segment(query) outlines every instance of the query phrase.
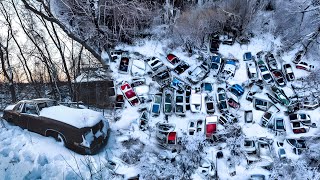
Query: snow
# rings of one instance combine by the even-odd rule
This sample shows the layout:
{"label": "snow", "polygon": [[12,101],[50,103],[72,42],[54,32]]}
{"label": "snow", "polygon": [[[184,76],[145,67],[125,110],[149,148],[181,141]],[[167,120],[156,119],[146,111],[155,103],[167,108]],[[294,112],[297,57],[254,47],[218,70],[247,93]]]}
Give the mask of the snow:
{"label": "snow", "polygon": [[16,106],[14,105],[10,105],[8,106],[3,110],[14,110],[12,109]]}
{"label": "snow", "polygon": [[102,114],[102,113],[98,112],[88,109],[77,109],[68,107],[61,105],[57,106],[54,106],[46,108],[43,108],[40,112],[40,116],[45,117],[59,121],[73,126],[78,128],[91,127],[95,125],[102,120],[106,120],[105,119]]}
{"label": "snow", "polygon": [[[125,108],[116,114],[120,117],[115,121],[110,122],[111,132],[107,146],[102,148],[102,150],[99,154],[92,156],[84,156],[73,153],[57,143],[51,138],[44,137],[40,135],[23,130],[18,127],[10,125],[6,123],[7,130],[0,125],[0,171],[4,179],[35,179],[39,178],[48,179],[80,179],[79,171],[85,180],[91,178],[85,163],[85,158],[89,158],[92,162],[93,166],[99,168],[99,164],[106,164],[109,159],[117,164],[113,172],[124,175],[126,177],[133,176],[141,171],[135,165],[128,165],[119,158],[122,153],[129,150],[119,145],[132,139],[138,139],[145,144],[148,153],[156,151],[164,151],[158,147],[155,139],[156,125],[159,122],[174,124],[175,128],[171,130],[177,132],[177,137],[181,137],[187,131],[190,120],[205,120],[207,115],[204,106],[204,97],[207,95],[215,97],[216,91],[218,87],[224,87],[224,84],[217,84],[217,80],[211,76],[203,81],[213,83],[213,92],[202,93],[202,108],[201,112],[197,113],[186,112],[186,117],[177,116],[173,114],[166,119],[165,115],[161,112],[159,116],[150,118],[148,122],[150,131],[143,131],[139,130],[137,121],[142,113],[137,110],[145,105],[133,107],[125,100]],[[288,117],[283,113],[284,107],[280,106],[280,112],[276,113],[275,117],[280,117],[284,118],[287,134],[286,136],[277,136],[270,129],[261,127],[259,123],[264,112],[253,109],[253,103],[244,99],[249,89],[247,87],[243,96],[239,98],[241,106],[238,110],[230,109],[231,112],[238,116],[239,123],[245,136],[249,138],[267,137],[278,141],[282,141],[287,137],[297,138],[318,135],[320,132],[319,128],[311,128],[309,132],[302,134],[293,134]],[[262,36],[252,39],[250,44],[244,45],[234,44],[233,46],[223,45],[220,46],[220,52],[223,57],[233,57],[239,60],[239,68],[237,69],[234,77],[228,80],[228,84],[240,84],[248,80],[245,63],[242,59],[244,53],[250,51],[254,55],[261,50],[266,51],[274,51],[281,46],[280,39],[275,39],[270,33]],[[51,108],[44,108],[39,114],[59,121],[68,123],[79,128],[87,126],[93,126],[101,120],[106,119],[100,113],[89,110],[78,110],[62,106],[58,106]],[[213,161],[215,160],[214,156],[221,146],[224,154],[223,158],[217,160],[217,164],[218,174],[220,179],[248,179],[251,174],[263,174],[268,175],[270,172],[258,166],[248,166],[244,159],[235,165],[236,175],[231,177],[228,173],[227,162],[227,157],[232,155],[224,143],[211,145],[205,149],[207,158]],[[167,66],[171,68],[175,67],[165,59],[168,50],[166,41],[161,42],[154,40],[148,40],[139,45],[121,45],[116,48],[126,50],[133,52],[137,52],[146,57],[158,57]],[[170,51],[182,60],[190,64],[190,70],[200,65],[201,61],[197,60],[197,55],[189,56],[179,48]],[[135,88],[136,92],[143,94],[147,93],[152,94],[159,92],[159,86],[148,75],[144,75],[148,89],[141,85],[141,90]],[[133,77],[129,74],[118,74],[117,66],[120,62],[110,63],[110,67],[113,71],[112,75],[118,83],[124,80],[130,82]],[[311,121],[320,126],[320,108],[313,111],[302,110],[298,112],[305,112],[311,116]],[[244,123],[244,110],[252,110],[254,123]],[[288,159],[297,160],[300,156],[293,154],[290,146],[285,145],[284,149],[286,150]],[[307,71],[298,70],[293,65],[293,70],[297,78],[308,75]],[[270,91],[266,87],[254,96],[264,99],[268,99],[265,93]],[[282,58],[286,62],[290,63],[292,55],[296,52],[292,51],[284,54]],[[288,96],[294,95],[289,85],[283,89]],[[197,173],[193,173],[192,178],[197,179],[205,179]],[[188,73],[185,72],[178,77],[184,81]],[[221,115],[216,107],[215,116]],[[218,131],[225,128],[217,124]],[[87,78],[83,76],[77,80],[84,80]],[[138,58],[130,54],[130,59]],[[150,103],[146,103],[145,107],[148,109]],[[86,141],[90,141],[90,137],[86,137]],[[146,66],[147,72],[151,68]],[[88,136],[94,137],[89,132]],[[106,172],[103,177],[108,177]],[[218,122],[214,116],[214,122]],[[107,153],[107,151],[112,151],[112,153]],[[205,136],[204,131],[202,135]]]}

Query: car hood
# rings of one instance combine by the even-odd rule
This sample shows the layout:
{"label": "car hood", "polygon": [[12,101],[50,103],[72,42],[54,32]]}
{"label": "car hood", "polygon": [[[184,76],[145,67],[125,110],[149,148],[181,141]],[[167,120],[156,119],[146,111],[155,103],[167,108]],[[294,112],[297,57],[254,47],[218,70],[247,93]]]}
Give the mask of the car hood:
{"label": "car hood", "polygon": [[105,120],[104,116],[99,112],[94,111],[89,109],[76,109],[68,107],[61,105],[57,106],[54,106],[46,108],[43,108],[40,112],[40,116],[48,118],[65,123],[78,128],[91,127],[95,125],[101,121],[101,120]]}

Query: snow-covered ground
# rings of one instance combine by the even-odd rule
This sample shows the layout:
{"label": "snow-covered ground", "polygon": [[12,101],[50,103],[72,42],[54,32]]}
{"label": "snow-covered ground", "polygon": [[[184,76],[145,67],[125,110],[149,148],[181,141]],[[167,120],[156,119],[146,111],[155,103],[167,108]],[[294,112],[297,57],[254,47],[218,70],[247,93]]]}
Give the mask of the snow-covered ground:
{"label": "snow-covered ground", "polygon": [[[155,127],[157,122],[166,122],[165,117],[161,109],[161,114],[157,117],[150,117],[149,124],[149,131],[144,132],[139,130],[137,120],[140,115],[139,108],[145,106],[149,109],[150,103],[136,107],[131,107],[127,101],[124,109],[119,112],[120,119],[116,121],[110,120],[110,126],[112,130],[108,143],[97,155],[89,156],[83,156],[75,153],[65,148],[54,140],[22,129],[4,122],[5,128],[0,123],[0,175],[0,179],[90,179],[91,176],[90,171],[101,175],[102,179],[116,179],[120,177],[114,174],[124,174],[128,177],[140,171],[136,167],[132,167],[126,164],[119,167],[119,169],[114,171],[109,171],[106,165],[109,159],[118,159],[123,152],[128,151],[128,149],[121,149],[121,142],[130,138],[138,139],[146,146],[145,149],[157,149],[155,137]],[[281,45],[280,39],[276,39],[271,35],[267,34],[259,38],[252,39],[250,44],[244,45],[234,44],[233,46],[221,45],[219,52],[225,57],[233,57],[239,60],[240,65],[236,72],[235,77],[228,80],[229,84],[240,84],[248,80],[245,63],[241,60],[244,53],[250,51],[254,55],[260,51],[273,51],[275,54],[277,50]],[[190,57],[180,49],[171,50],[166,47],[168,42],[162,42],[150,40],[134,46],[123,45],[116,48],[129,51],[131,58],[142,59],[154,56],[159,57],[162,62],[170,68],[174,67],[165,58],[166,53],[172,53],[178,56],[182,60],[187,62],[191,66],[187,71],[192,70],[202,62],[197,59],[199,55],[194,55]],[[279,141],[283,141],[284,137],[277,136],[271,131],[259,125],[263,112],[254,109],[253,104],[244,98],[249,89],[246,89],[245,93],[239,100],[241,106],[239,110],[230,110],[239,117],[239,122],[246,137],[256,138],[261,137],[267,137]],[[220,146],[224,154],[223,158],[218,160],[218,174],[221,179],[246,179],[252,174],[268,174],[268,171],[259,167],[248,167],[244,159],[238,164],[236,164],[236,176],[229,176],[226,164],[226,157],[230,156],[230,152],[224,144],[212,146],[206,148],[207,158],[214,160]],[[202,105],[202,111],[198,113],[187,112],[185,117],[179,117],[174,114],[168,117],[168,122],[176,125],[175,129],[180,137],[188,131],[188,124],[190,120],[204,119],[207,115]],[[318,128],[312,128],[309,132],[302,134],[293,134],[290,125],[288,117],[283,113],[284,108],[280,106],[281,111],[275,116],[284,118],[287,131],[287,137],[296,137],[316,135],[320,133]],[[130,82],[133,77],[129,74],[119,74],[117,70],[120,61],[110,63],[113,72],[112,76],[118,84],[125,80]],[[320,126],[319,108],[312,111],[301,111],[310,115],[313,122]],[[146,81],[150,86],[150,93],[154,94],[159,91],[157,83],[152,81],[150,77],[146,74]],[[254,122],[251,125],[244,122],[244,110],[252,110]],[[209,94],[216,98],[216,89],[223,85],[218,85],[216,79],[210,75],[204,81],[214,83],[214,90]],[[282,55],[283,61],[289,63],[296,51],[292,51]],[[295,69],[294,65],[293,67],[296,77],[302,77],[307,75],[306,71]],[[287,156],[292,159],[297,159],[298,156],[292,153],[290,149],[286,147]],[[264,93],[268,90],[264,88],[263,92],[255,96],[267,98]],[[184,80],[189,74],[185,72],[179,77]],[[202,177],[195,173],[192,177],[195,179],[202,179]],[[137,52],[141,55],[133,55],[133,52]],[[224,129],[219,124],[217,129]],[[219,115],[219,111],[216,107],[216,114]],[[150,69],[147,64],[148,72]]]}

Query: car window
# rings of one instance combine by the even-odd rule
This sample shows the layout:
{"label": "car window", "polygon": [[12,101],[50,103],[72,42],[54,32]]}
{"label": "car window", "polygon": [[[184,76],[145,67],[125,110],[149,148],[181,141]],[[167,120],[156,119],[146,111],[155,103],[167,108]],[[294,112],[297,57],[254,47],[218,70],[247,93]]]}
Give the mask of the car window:
{"label": "car window", "polygon": [[21,103],[18,108],[17,110],[18,112],[22,112],[23,110],[24,105],[25,104]]}
{"label": "car window", "polygon": [[158,60],[154,61],[152,64],[151,62],[151,66],[155,66],[157,64],[161,62]]}
{"label": "car window", "polygon": [[36,115],[38,115],[36,105],[32,103],[26,103],[25,106],[23,113],[31,114]]}

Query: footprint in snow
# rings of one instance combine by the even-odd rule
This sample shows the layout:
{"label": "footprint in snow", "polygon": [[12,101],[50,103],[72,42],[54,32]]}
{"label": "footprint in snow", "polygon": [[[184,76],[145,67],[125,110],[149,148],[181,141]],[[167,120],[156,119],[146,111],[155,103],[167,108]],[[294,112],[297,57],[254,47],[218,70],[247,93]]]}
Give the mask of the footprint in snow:
{"label": "footprint in snow", "polygon": [[48,160],[46,156],[44,155],[40,155],[39,154],[38,159],[37,161],[39,165],[43,166],[47,164],[48,164]]}
{"label": "footprint in snow", "polygon": [[5,156],[3,157],[8,157],[10,152],[11,152],[9,148],[5,148],[0,151],[0,155]]}

